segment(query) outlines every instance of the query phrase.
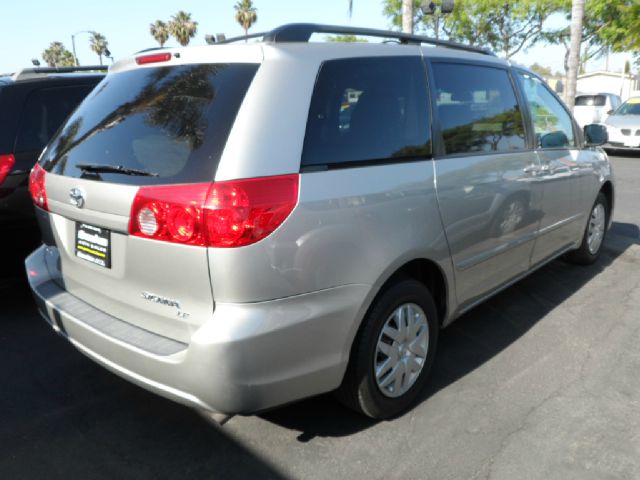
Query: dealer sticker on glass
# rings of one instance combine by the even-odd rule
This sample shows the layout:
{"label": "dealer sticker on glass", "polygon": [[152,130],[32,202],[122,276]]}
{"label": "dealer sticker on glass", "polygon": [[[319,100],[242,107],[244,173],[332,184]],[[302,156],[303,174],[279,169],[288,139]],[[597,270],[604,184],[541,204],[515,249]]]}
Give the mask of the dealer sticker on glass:
{"label": "dealer sticker on glass", "polygon": [[77,222],[76,225],[76,233],[75,252],[76,256],[99,266],[106,268],[111,268],[110,237],[110,230],[95,226]]}

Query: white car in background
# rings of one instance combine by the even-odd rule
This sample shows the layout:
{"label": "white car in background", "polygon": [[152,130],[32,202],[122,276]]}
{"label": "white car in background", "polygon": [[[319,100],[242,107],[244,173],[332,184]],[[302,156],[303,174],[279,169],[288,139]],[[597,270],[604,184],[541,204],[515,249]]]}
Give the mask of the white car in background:
{"label": "white car in background", "polygon": [[605,123],[606,124],[609,140],[605,147],[608,150],[620,149],[631,150],[640,152],[640,97],[632,97],[624,103],[613,113],[608,117]]}
{"label": "white car in background", "polygon": [[609,93],[588,93],[577,95],[575,99],[574,116],[579,125],[582,127],[589,124],[605,123],[608,116],[620,106],[622,102],[620,96]]}

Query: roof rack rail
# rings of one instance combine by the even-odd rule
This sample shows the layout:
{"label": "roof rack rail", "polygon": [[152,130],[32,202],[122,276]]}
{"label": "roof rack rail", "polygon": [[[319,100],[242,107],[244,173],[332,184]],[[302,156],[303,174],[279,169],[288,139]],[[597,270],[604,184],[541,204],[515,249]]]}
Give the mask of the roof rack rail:
{"label": "roof rack rail", "polygon": [[264,38],[269,32],[261,32],[257,33],[252,34],[235,37],[228,38],[224,40],[217,41],[211,45],[216,45],[232,43],[243,41],[250,39],[257,38]]}
{"label": "roof rack rail", "polygon": [[251,38],[262,37],[263,41],[272,43],[291,42],[308,42],[314,33],[358,35],[398,40],[402,44],[410,44],[415,45],[426,44],[488,55],[495,56],[490,50],[450,41],[436,39],[430,37],[399,32],[376,29],[307,23],[296,23],[280,26],[268,32],[250,34],[252,35],[231,38],[217,43],[231,43]]}
{"label": "roof rack rail", "polygon": [[32,78],[36,78],[42,75],[62,73],[82,72],[101,71],[107,71],[109,66],[103,65],[95,65],[93,66],[80,66],[58,67],[41,67],[25,68],[13,74],[11,78],[14,81],[22,80]]}

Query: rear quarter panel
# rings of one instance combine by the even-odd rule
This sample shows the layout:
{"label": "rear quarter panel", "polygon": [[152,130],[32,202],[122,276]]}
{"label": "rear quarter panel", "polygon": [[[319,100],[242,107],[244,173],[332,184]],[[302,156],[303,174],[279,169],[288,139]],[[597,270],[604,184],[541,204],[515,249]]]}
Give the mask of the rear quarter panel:
{"label": "rear quarter panel", "polygon": [[278,230],[262,241],[247,247],[227,249],[209,248],[213,291],[216,302],[255,302],[285,297],[350,284],[363,284],[378,288],[398,268],[412,259],[423,258],[434,260],[447,275],[450,271],[449,254],[439,214],[434,186],[432,161],[413,162],[300,174],[299,202],[292,214]]}

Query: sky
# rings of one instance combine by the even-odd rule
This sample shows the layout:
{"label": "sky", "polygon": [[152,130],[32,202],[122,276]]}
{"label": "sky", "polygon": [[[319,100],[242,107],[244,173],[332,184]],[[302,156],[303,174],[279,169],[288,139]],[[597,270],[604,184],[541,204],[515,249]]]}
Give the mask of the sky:
{"label": "sky", "polygon": [[[52,41],[61,41],[67,49],[72,50],[72,35],[75,34],[76,51],[81,65],[98,64],[98,56],[89,50],[89,30],[96,31],[106,36],[111,53],[116,60],[157,44],[149,33],[149,25],[158,19],[166,21],[180,9],[189,12],[198,23],[198,31],[190,45],[204,44],[204,34],[224,32],[228,37],[244,34],[241,28],[235,21],[233,6],[237,0],[183,0],[179,2],[166,0],[108,0],[104,1],[84,0],[4,0],[1,7],[3,23],[0,32],[0,73],[9,73],[31,65],[31,58],[38,58],[44,66],[41,55]],[[355,0],[352,18],[348,14],[348,0],[253,0],[258,12],[258,21],[250,31],[256,32],[268,30],[279,25],[292,22],[310,22],[387,29],[390,21],[382,14],[382,0]],[[535,63],[550,67],[554,71],[563,71],[563,46],[539,45],[517,55],[514,61],[528,66]],[[628,55],[618,54],[610,57],[610,69],[619,71]],[[588,64],[588,70],[604,69],[604,58]],[[564,19],[549,17],[550,26],[562,23]],[[177,45],[174,39],[169,39],[167,46]]]}

